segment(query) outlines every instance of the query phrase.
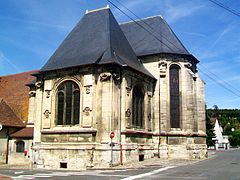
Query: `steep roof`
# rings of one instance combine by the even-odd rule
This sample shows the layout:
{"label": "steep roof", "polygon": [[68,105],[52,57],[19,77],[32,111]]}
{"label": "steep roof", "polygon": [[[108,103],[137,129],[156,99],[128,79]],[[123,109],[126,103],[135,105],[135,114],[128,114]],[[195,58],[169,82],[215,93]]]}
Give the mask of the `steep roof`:
{"label": "steep roof", "polygon": [[27,121],[28,117],[28,110],[29,92],[29,88],[24,85],[28,83],[34,79],[36,78],[30,75],[38,71],[35,70],[33,71],[26,72],[10,75],[4,76],[0,76],[0,98],[3,98],[9,105],[19,117],[20,117],[24,120]]}
{"label": "steep roof", "polygon": [[11,133],[11,137],[18,138],[33,138],[33,136],[34,128],[32,127],[28,127],[24,128],[12,134]]}
{"label": "steep roof", "polygon": [[103,8],[96,10],[87,12],[62,43],[41,70],[42,71],[47,71],[72,67],[94,64],[117,64],[123,66],[128,66],[149,76],[153,77],[143,66],[139,61],[130,45],[109,8]]}
{"label": "steep roof", "polygon": [[137,56],[141,56],[162,53],[185,54],[189,54],[189,53],[164,19],[160,16],[154,16],[152,17],[147,18],[140,20],[138,20],[136,24],[134,21],[133,21],[121,24],[120,25],[121,28],[133,49]]}
{"label": "steep roof", "polygon": [[15,127],[23,127],[25,126],[22,121],[15,113],[10,107],[4,100],[0,98],[0,124],[4,125],[2,126]]}

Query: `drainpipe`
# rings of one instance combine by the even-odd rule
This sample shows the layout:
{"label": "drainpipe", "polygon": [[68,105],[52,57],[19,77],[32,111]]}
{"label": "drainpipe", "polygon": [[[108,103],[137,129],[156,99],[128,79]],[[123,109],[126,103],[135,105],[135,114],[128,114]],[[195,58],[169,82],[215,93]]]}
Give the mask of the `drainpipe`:
{"label": "drainpipe", "polygon": [[121,115],[122,111],[121,107],[122,109],[122,70],[120,70],[120,84],[121,82],[120,87],[120,110],[119,121],[120,119],[119,126],[119,138],[120,152],[120,165],[123,165],[123,154],[122,150],[121,137],[121,129],[122,117]]}
{"label": "drainpipe", "polygon": [[160,91],[160,77],[159,80],[159,104],[158,102],[159,106],[159,128],[158,143],[158,158],[160,158],[160,145],[161,139],[160,135],[161,131],[161,116],[160,118],[161,115],[160,110],[161,106],[160,103],[161,105]]}

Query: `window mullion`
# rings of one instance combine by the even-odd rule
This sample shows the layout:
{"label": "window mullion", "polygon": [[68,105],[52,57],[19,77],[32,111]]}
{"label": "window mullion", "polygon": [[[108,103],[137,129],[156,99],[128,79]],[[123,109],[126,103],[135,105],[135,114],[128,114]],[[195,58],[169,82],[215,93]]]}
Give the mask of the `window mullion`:
{"label": "window mullion", "polygon": [[72,95],[71,101],[72,99],[71,106],[72,106],[71,111],[71,125],[74,125],[74,97],[75,99],[74,94],[74,84],[72,84],[72,88],[71,97]]}
{"label": "window mullion", "polygon": [[63,116],[63,125],[66,125],[66,84],[64,84],[64,103]]}

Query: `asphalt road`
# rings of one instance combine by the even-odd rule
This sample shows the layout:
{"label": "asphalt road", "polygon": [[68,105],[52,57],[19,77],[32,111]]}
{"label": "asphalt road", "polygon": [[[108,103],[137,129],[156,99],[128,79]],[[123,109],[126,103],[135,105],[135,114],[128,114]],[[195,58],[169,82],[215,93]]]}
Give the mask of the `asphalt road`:
{"label": "asphalt road", "polygon": [[235,150],[221,151],[217,152],[215,156],[207,160],[201,161],[190,165],[186,165],[177,167],[172,167],[150,166],[143,168],[128,169],[114,170],[94,170],[74,172],[72,171],[60,171],[38,170],[0,169],[0,176],[3,175],[13,179],[35,179],[40,180],[47,179],[66,180],[64,179],[71,180],[79,179],[83,180],[87,179],[100,180],[117,180],[121,179],[125,180],[142,179],[157,179],[176,180],[180,179],[203,180],[207,179],[214,180],[240,180],[240,148]]}

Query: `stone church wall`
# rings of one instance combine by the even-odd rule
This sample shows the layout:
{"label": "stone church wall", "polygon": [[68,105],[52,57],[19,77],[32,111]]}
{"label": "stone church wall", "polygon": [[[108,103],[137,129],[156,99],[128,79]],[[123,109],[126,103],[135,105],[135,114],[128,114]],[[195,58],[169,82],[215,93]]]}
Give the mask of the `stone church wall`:
{"label": "stone church wall", "polygon": [[[205,135],[205,113],[204,90],[204,82],[200,78],[198,74],[193,72],[192,65],[188,59],[176,56],[163,56],[158,55],[154,56],[143,57],[144,66],[152,73],[157,80],[157,82],[153,99],[154,113],[154,133],[155,135],[153,139],[155,146],[155,154],[162,158],[168,158],[172,159],[176,158],[189,159],[194,159],[205,158],[207,155],[207,151]],[[181,122],[180,128],[170,128],[170,99],[169,71],[169,67],[173,64],[180,66],[180,81],[179,81],[181,112],[180,116]]]}
{"label": "stone church wall", "polygon": [[[138,161],[140,156],[144,155],[144,158],[149,158],[153,156],[153,147],[152,136],[143,134],[152,131],[152,119],[153,115],[152,107],[153,83],[149,81],[142,76],[130,71],[122,71],[121,77],[117,68],[115,72],[110,72],[105,69],[100,68],[92,74],[79,73],[79,75],[72,76],[68,75],[51,79],[51,75],[46,76],[45,80],[36,81],[40,84],[36,89],[36,94],[31,104],[36,110],[30,109],[30,114],[34,112],[33,118],[36,118],[34,144],[33,148],[37,157],[35,163],[39,166],[43,166],[47,168],[60,168],[66,165],[68,169],[81,169],[86,167],[116,165],[122,162]],[[71,80],[75,82],[79,85],[81,93],[80,112],[80,120],[79,125],[69,126],[62,126],[56,125],[55,116],[56,118],[56,90],[59,84],[67,80]],[[132,98],[132,87],[141,82],[144,88],[144,129],[140,129],[141,134],[135,133],[139,130],[131,126],[131,115],[128,115],[128,110],[131,114],[132,108],[131,100]],[[109,135],[112,131],[116,134],[112,141],[115,147],[110,147],[111,140]]]}

